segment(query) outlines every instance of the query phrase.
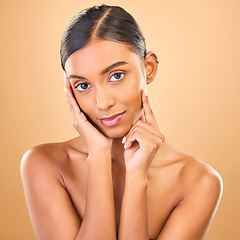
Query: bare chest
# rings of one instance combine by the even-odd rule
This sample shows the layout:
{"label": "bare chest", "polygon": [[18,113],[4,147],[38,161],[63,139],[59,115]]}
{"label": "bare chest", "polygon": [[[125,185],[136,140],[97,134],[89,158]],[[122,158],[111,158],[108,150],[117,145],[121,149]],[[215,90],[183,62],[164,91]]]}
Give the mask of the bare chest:
{"label": "bare chest", "polygon": [[[171,212],[177,204],[179,198],[179,194],[176,186],[169,184],[158,184],[161,182],[152,180],[153,181],[149,181],[148,188],[148,221],[149,237],[152,239],[156,239],[159,233],[163,227],[167,219]],[[87,188],[87,170],[82,169],[80,174],[72,174],[71,177],[66,177],[67,189],[75,208],[79,215],[82,220],[83,218],[86,204]],[[124,183],[123,179],[113,179],[114,200],[115,204],[115,211],[116,229],[118,233],[120,219],[122,199],[124,194]]]}

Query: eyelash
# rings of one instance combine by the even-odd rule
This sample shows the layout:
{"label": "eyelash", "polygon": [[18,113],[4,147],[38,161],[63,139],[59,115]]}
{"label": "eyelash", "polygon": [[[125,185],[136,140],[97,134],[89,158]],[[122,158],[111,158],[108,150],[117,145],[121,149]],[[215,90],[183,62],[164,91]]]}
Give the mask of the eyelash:
{"label": "eyelash", "polygon": [[[117,82],[121,80],[125,75],[125,73],[121,72],[116,72],[112,74],[109,79],[110,79],[115,75],[120,74],[122,77],[121,78],[116,80],[117,81],[113,81],[113,82]],[[88,88],[89,90],[89,87],[83,90],[79,90],[78,87],[82,84],[84,84],[91,85],[85,82],[80,82],[82,83],[79,83],[76,85],[75,86],[76,89],[77,87],[78,91],[83,92],[87,90]]]}

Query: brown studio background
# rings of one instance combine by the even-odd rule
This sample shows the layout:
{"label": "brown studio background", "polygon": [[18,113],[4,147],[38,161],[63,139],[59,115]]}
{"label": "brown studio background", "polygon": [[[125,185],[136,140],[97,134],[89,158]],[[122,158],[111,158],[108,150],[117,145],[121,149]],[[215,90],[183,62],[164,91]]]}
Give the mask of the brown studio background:
{"label": "brown studio background", "polygon": [[[240,239],[239,226],[239,209],[240,193],[238,185],[240,180],[239,168],[240,152],[239,144],[240,122],[240,98],[239,94],[240,86],[240,49],[239,45],[240,39],[239,27],[240,23],[240,0],[165,1],[161,0],[135,1],[124,0],[120,1],[106,0],[106,4],[122,6],[134,16],[139,23],[146,38],[147,48],[156,52],[160,61],[159,72],[155,80],[148,88],[151,104],[160,126],[170,143],[185,152],[201,159],[215,168],[222,176],[224,183],[223,197],[206,238],[208,240]],[[28,213],[23,192],[19,169],[20,160],[24,152],[31,147],[42,143],[63,141],[79,135],[72,126],[71,118],[63,88],[63,72],[60,66],[59,48],[61,36],[70,19],[83,8],[102,3],[102,1],[59,1],[1,0],[0,17],[1,30],[0,45],[0,69],[1,85],[0,89],[1,105],[1,161],[0,184],[1,193],[0,202],[0,239],[9,240],[22,239],[26,240],[35,239]]]}

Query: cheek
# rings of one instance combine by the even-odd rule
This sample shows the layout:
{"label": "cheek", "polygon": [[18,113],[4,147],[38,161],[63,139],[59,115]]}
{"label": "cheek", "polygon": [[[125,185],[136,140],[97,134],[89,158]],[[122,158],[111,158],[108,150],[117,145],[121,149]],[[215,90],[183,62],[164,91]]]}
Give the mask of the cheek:
{"label": "cheek", "polygon": [[132,107],[137,109],[141,108],[142,103],[141,98],[141,89],[137,90],[139,91],[132,92],[129,96],[128,102]]}
{"label": "cheek", "polygon": [[141,93],[142,93],[141,89],[137,89],[139,90],[132,91],[130,95],[129,93],[124,100],[125,100],[125,104],[126,110],[128,114],[125,116],[128,116],[128,124],[130,124],[130,129],[131,127],[131,126],[135,124],[137,120],[141,117],[142,113],[142,104]]}
{"label": "cheek", "polygon": [[82,98],[79,97],[76,97],[76,99],[80,108],[80,109],[84,114],[91,115],[91,108],[92,110],[91,102],[88,100],[87,102],[84,98],[80,97]]}
{"label": "cheek", "polygon": [[125,103],[130,105],[135,108],[138,109],[142,107],[142,102],[141,98],[142,94],[142,90],[144,89],[144,79],[141,79],[140,77],[137,79],[130,79],[129,82],[130,84],[127,85],[122,92],[122,96],[124,96]]}
{"label": "cheek", "polygon": [[130,88],[126,89],[123,91],[118,92],[118,99],[120,100],[121,104],[126,105],[124,106],[128,108],[125,110],[127,110],[132,114],[134,114],[134,112],[141,110],[142,106],[142,101],[141,97],[142,89],[138,86],[133,86]]}
{"label": "cheek", "polygon": [[78,104],[79,105],[81,110],[84,114],[90,123],[96,127],[97,127],[92,119],[95,119],[95,117],[94,117],[96,113],[95,113],[94,109],[95,109],[91,102],[92,101],[86,100],[81,98],[81,100],[78,96],[77,100]]}

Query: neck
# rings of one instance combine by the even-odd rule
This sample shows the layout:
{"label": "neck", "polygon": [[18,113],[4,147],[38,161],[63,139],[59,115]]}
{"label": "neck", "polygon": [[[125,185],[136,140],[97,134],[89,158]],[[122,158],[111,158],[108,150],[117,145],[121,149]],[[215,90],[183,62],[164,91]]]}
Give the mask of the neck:
{"label": "neck", "polygon": [[124,165],[124,144],[122,144],[122,136],[121,138],[117,138],[113,139],[112,146],[112,161],[114,162],[123,163]]}

